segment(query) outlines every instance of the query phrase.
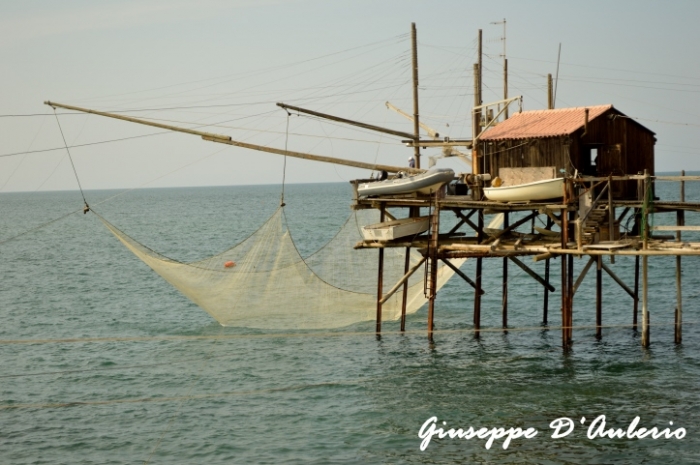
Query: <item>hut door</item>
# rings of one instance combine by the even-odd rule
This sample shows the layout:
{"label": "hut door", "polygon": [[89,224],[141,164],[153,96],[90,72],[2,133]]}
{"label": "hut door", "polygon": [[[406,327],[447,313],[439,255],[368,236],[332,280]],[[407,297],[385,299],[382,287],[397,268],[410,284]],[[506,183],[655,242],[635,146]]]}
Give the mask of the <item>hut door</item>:
{"label": "hut door", "polygon": [[[621,144],[613,144],[600,147],[596,163],[598,176],[605,177],[610,175],[617,176],[623,176],[626,172],[625,162],[622,156]],[[613,183],[612,189],[614,197],[622,197],[624,194],[624,184],[621,180]]]}

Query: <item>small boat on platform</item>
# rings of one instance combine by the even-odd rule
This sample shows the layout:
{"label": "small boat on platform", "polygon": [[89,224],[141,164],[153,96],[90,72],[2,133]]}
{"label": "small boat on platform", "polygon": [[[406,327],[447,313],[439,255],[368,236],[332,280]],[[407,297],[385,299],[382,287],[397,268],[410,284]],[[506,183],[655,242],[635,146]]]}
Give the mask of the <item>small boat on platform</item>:
{"label": "small boat on platform", "polygon": [[381,181],[368,182],[360,184],[357,190],[359,196],[365,197],[369,196],[390,195],[408,194],[416,192],[424,194],[430,194],[435,192],[444,184],[453,180],[455,175],[454,170],[447,168],[438,168],[414,175],[409,175],[400,171],[395,177]]}
{"label": "small boat on platform", "polygon": [[411,236],[422,233],[428,229],[430,217],[419,217],[402,219],[368,225],[362,228],[362,233],[365,240],[380,240],[384,241],[391,240],[402,237]]}
{"label": "small boat on platform", "polygon": [[483,189],[484,196],[489,200],[504,202],[535,201],[554,199],[563,197],[563,178],[554,178],[545,180],[511,186],[492,187]]}

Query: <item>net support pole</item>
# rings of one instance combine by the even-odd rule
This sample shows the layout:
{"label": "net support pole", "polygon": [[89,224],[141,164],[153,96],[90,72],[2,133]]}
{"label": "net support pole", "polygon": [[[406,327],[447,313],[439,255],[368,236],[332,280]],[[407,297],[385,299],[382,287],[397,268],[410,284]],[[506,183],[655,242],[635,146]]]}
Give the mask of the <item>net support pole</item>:
{"label": "net support pole", "polygon": [[[377,297],[376,318],[376,331],[377,337],[380,337],[381,332],[382,312],[383,283],[384,252],[384,247],[379,248],[378,263]],[[385,205],[382,203],[380,207],[380,222],[384,222],[385,218]]]}
{"label": "net support pole", "polygon": [[648,256],[644,255],[642,258],[642,347],[649,347],[650,341],[649,317],[648,300]]}

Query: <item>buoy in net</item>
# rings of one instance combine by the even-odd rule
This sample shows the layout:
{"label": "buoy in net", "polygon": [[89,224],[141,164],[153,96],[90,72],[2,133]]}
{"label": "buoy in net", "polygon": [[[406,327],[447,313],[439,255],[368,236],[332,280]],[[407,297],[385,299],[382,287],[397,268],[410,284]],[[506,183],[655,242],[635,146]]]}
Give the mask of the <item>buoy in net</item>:
{"label": "buoy in net", "polygon": [[228,261],[224,263],[224,267],[227,268],[231,268],[236,266],[236,263],[233,261]]}

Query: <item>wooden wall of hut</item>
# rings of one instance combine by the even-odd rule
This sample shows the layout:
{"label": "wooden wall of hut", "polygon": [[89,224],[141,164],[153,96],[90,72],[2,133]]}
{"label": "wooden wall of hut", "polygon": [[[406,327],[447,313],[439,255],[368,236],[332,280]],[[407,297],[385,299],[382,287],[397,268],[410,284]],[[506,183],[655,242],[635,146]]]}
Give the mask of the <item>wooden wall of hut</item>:
{"label": "wooden wall of hut", "polygon": [[[654,175],[654,147],[656,140],[653,132],[612,108],[568,136],[549,137],[522,139],[508,139],[484,142],[481,171],[497,176],[501,167],[538,167],[553,166],[559,177],[562,169],[572,175],[577,169],[580,174],[603,177],[639,174],[645,170]],[[638,194],[637,181],[619,181],[614,183],[613,194],[616,199],[636,199]]]}

